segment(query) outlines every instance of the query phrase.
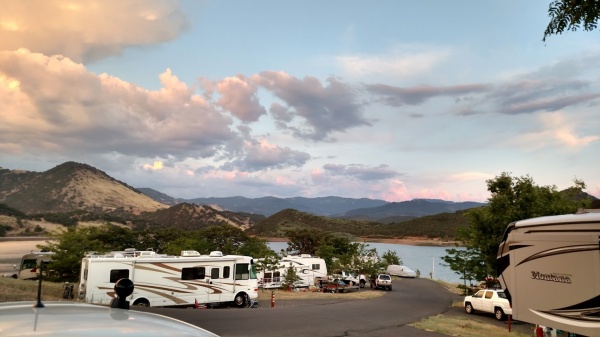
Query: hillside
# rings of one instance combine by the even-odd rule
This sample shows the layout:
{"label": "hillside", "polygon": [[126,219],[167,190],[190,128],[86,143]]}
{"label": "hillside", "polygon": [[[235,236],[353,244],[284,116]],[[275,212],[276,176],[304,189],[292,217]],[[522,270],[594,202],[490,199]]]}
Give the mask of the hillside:
{"label": "hillside", "polygon": [[380,239],[385,238],[422,237],[441,238],[448,240],[454,240],[458,228],[467,226],[467,222],[463,211],[426,216],[397,223],[385,224],[376,222],[351,220],[325,217],[310,214],[291,209],[274,214],[248,230],[248,233],[263,237],[285,237],[285,231],[303,228],[312,228],[341,233],[347,233],[357,237]]}
{"label": "hillside", "polygon": [[2,169],[0,171],[0,202],[28,214],[55,212],[65,212],[77,210],[85,210],[97,212],[139,214],[143,212],[152,212],[167,207],[136,190],[132,187],[109,176],[105,173],[89,165],[72,162],[66,162],[42,173]]}
{"label": "hillside", "polygon": [[163,227],[175,227],[185,229],[193,230],[213,225],[226,224],[234,226],[244,230],[248,229],[255,223],[255,219],[243,214],[217,210],[209,206],[202,206],[186,203],[182,203],[168,208],[151,213],[145,213],[141,218]]}
{"label": "hillside", "polygon": [[405,219],[437,214],[444,213],[451,213],[485,205],[484,203],[472,202],[456,202],[433,199],[414,199],[409,201],[389,203],[378,207],[355,209],[338,216],[338,217],[343,218],[355,219],[359,218],[374,221],[380,221],[384,218],[387,223],[394,218],[401,217]]}

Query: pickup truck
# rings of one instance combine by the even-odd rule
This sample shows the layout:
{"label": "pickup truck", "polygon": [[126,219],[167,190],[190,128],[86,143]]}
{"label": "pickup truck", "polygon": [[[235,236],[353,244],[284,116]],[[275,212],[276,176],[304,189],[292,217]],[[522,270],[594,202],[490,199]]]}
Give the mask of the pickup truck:
{"label": "pickup truck", "polygon": [[466,296],[463,302],[466,313],[471,314],[477,311],[485,312],[494,314],[497,320],[504,320],[507,315],[512,315],[512,310],[509,302],[502,289],[483,289],[471,296]]}

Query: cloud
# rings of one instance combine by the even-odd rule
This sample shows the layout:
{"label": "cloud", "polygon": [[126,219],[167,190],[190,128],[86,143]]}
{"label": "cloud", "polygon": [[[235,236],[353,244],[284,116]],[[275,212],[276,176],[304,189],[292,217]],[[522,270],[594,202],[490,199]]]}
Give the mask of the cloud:
{"label": "cloud", "polygon": [[251,81],[247,80],[244,76],[239,75],[236,77],[229,77],[221,81],[216,84],[216,90],[221,96],[218,102],[220,106],[229,111],[239,119],[245,122],[253,122],[258,120],[262,115],[266,114],[266,110],[259,102],[257,95],[257,86]]}
{"label": "cloud", "polygon": [[0,90],[2,94],[0,116],[4,122],[0,125],[0,144],[13,146],[13,151],[28,153],[67,153],[76,157],[82,154],[98,154],[117,153],[149,158],[166,158],[170,156],[178,158],[193,158],[210,157],[222,151],[225,144],[237,136],[229,128],[233,121],[228,117],[220,113],[168,70],[159,76],[163,87],[156,91],[150,91],[105,74],[98,75],[88,72],[84,66],[64,57],[44,55],[23,50],[15,52],[0,52]]}
{"label": "cloud", "polygon": [[395,107],[406,105],[418,105],[430,99],[441,96],[458,97],[469,94],[485,92],[489,90],[489,86],[484,84],[472,84],[449,86],[444,87],[422,86],[407,88],[396,87],[384,84],[371,84],[365,86],[366,90],[371,93],[380,97],[385,104]]}
{"label": "cloud", "polygon": [[578,150],[592,143],[600,140],[600,134],[592,135],[579,135],[577,132],[577,126],[576,122],[565,117],[563,113],[559,112],[549,113],[541,114],[538,118],[541,124],[538,130],[523,134],[514,141],[522,146],[530,149],[551,148],[563,148],[573,150]]}
{"label": "cloud", "polygon": [[305,152],[292,150],[288,147],[282,147],[274,145],[263,139],[260,141],[246,141],[244,148],[244,155],[238,159],[224,164],[221,168],[228,170],[240,170],[252,172],[259,170],[292,167],[301,167],[310,159],[310,155]]}
{"label": "cloud", "polygon": [[23,1],[4,1],[0,13],[0,49],[13,51],[22,48],[48,55],[63,55],[77,62],[96,60],[121,53],[124,48],[132,46],[148,46],[172,40],[187,28],[187,21],[177,2],[170,0],[147,0],[143,1],[131,0],[109,1],[99,0],[77,1],[46,0],[37,2]]}
{"label": "cloud", "polygon": [[362,180],[380,180],[393,178],[399,176],[401,174],[393,170],[387,165],[382,164],[376,167],[370,167],[359,164],[346,165],[338,164],[327,164],[323,166],[323,168],[327,174],[334,176],[344,176]]}
{"label": "cloud", "polygon": [[370,122],[363,116],[362,106],[358,101],[357,94],[349,85],[334,78],[328,78],[326,87],[316,78],[310,77],[299,79],[282,72],[275,72],[269,71],[253,76],[254,81],[271,92],[285,103],[285,109],[282,104],[274,106],[272,114],[277,120],[279,127],[292,131],[295,137],[316,141],[331,140],[331,132],[344,132],[350,128],[361,126],[371,126]]}
{"label": "cloud", "polygon": [[431,72],[434,68],[448,58],[451,52],[443,49],[418,46],[402,46],[394,49],[386,55],[350,55],[340,56],[336,58],[337,62],[345,77],[366,79],[371,78],[400,78],[404,79],[418,76]]}

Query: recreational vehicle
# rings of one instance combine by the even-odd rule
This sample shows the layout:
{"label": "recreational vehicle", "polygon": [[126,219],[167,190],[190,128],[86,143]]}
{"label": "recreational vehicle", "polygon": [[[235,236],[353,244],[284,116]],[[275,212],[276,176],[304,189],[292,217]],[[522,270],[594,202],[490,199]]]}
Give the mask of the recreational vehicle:
{"label": "recreational vehicle", "polygon": [[45,266],[46,266],[51,262],[52,258],[53,252],[32,252],[24,255],[21,259],[19,266],[15,265],[14,268],[17,271],[16,278],[25,280],[32,279],[37,279],[39,274],[39,270],[40,264],[43,264],[42,269],[46,270]]}
{"label": "recreational vehicle", "polygon": [[315,279],[327,279],[327,268],[325,262],[322,258],[314,257],[309,254],[302,254],[295,256],[289,255],[281,259],[277,267],[270,270],[264,270],[259,273],[259,278],[262,287],[266,289],[271,288],[277,288],[281,287],[285,278],[288,268],[293,267],[300,279],[295,285],[297,287],[308,287],[315,284]]}
{"label": "recreational vehicle", "polygon": [[79,289],[79,298],[91,303],[108,304],[114,297],[114,284],[120,279],[129,277],[135,284],[135,290],[127,299],[132,305],[143,306],[188,306],[198,304],[234,303],[236,306],[243,307],[254,301],[258,296],[258,288],[253,259],[247,256],[225,255],[218,251],[212,252],[208,255],[201,255],[195,251],[182,251],[180,256],[162,255],[152,251],[137,251],[133,249],[128,249],[122,252],[114,252],[104,255],[88,255],[82,259]]}
{"label": "recreational vehicle", "polygon": [[575,214],[542,217],[518,221],[509,224],[502,238],[497,258],[499,280],[512,306],[512,315],[517,320],[528,322],[587,336],[600,336],[600,209],[581,211]]}

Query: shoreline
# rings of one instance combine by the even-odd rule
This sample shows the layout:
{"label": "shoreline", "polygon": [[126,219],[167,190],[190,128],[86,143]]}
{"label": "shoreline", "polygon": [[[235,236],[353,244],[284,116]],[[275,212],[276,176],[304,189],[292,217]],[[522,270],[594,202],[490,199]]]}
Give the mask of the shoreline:
{"label": "shoreline", "polygon": [[[361,242],[381,243],[392,244],[399,244],[417,246],[429,246],[452,247],[459,246],[457,241],[444,241],[440,239],[436,238],[435,239],[423,237],[415,237],[393,238],[379,238],[363,237],[359,237]],[[260,238],[270,242],[289,242],[288,238],[276,237],[260,237]]]}

